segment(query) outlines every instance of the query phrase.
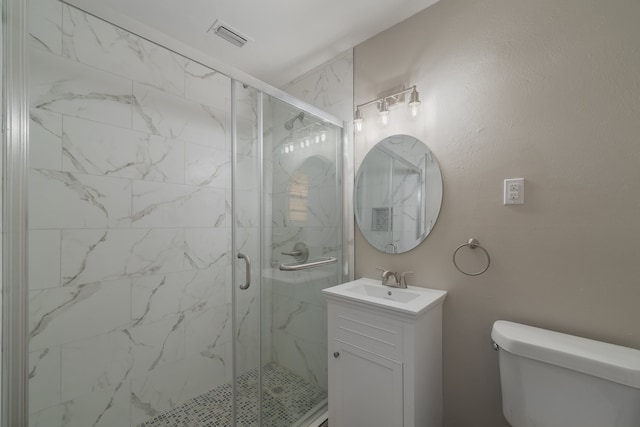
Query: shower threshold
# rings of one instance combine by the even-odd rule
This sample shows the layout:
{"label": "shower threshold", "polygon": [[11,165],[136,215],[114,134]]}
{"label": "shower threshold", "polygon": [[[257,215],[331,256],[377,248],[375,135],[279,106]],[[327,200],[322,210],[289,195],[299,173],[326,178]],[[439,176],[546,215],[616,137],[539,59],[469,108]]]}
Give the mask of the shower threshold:
{"label": "shower threshold", "polygon": [[[327,395],[326,391],[274,363],[269,363],[263,367],[263,397],[262,426],[267,427],[287,427],[295,425],[317,411],[318,407],[326,403]],[[223,427],[232,426],[232,384],[223,384],[141,424],[137,427]],[[239,376],[237,380],[237,426],[248,427],[259,427],[258,401],[256,392],[258,384],[258,371],[254,369]]]}

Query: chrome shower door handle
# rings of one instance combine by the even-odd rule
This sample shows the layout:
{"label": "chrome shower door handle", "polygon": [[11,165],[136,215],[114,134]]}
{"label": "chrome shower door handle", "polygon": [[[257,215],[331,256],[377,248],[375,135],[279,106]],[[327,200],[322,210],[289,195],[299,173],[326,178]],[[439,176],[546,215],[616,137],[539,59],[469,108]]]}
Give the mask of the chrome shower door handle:
{"label": "chrome shower door handle", "polygon": [[243,290],[244,290],[248,289],[251,283],[251,263],[250,258],[245,254],[240,252],[237,254],[237,258],[242,259],[245,261],[246,281],[245,283],[240,285],[239,288]]}

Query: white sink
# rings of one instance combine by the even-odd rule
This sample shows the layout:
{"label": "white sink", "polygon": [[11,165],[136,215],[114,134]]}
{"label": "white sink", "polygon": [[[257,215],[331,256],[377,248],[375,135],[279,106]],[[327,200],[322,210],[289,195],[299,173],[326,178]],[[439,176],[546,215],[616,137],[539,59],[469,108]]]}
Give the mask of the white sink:
{"label": "white sink", "polygon": [[360,295],[385,299],[403,303],[408,303],[421,295],[404,289],[394,289],[387,287],[383,288],[380,286],[365,284],[350,288],[349,291]]}
{"label": "white sink", "polygon": [[397,312],[416,316],[426,311],[430,308],[442,303],[446,295],[446,291],[437,290],[426,288],[410,286],[406,289],[388,287],[381,284],[381,280],[377,280],[366,278],[362,278],[344,284],[324,289],[323,292],[328,299],[340,301],[341,300],[361,304],[371,305]]}

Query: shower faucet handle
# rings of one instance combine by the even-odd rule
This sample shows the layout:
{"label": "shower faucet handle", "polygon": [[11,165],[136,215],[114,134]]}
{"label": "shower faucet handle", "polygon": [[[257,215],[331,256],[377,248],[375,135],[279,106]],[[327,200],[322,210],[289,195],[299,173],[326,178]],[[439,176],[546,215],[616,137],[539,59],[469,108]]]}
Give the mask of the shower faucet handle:
{"label": "shower faucet handle", "polygon": [[292,256],[297,257],[295,256],[300,256],[302,253],[302,251],[293,251],[291,252],[281,252],[282,255]]}
{"label": "shower faucet handle", "polygon": [[297,261],[303,263],[307,261],[309,257],[309,249],[307,245],[303,242],[298,242],[293,246],[293,251],[289,252],[281,252],[282,255],[291,256]]}

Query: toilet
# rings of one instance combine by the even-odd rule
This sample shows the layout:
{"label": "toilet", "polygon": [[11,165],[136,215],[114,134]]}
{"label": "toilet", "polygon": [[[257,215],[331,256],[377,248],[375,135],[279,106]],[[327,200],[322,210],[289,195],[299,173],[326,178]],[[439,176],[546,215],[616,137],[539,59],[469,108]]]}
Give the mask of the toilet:
{"label": "toilet", "polygon": [[494,323],[491,336],[498,351],[504,416],[512,427],[640,427],[640,351],[628,348],[507,321],[500,320]]}

